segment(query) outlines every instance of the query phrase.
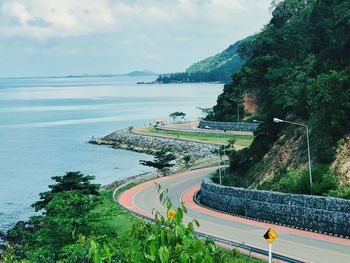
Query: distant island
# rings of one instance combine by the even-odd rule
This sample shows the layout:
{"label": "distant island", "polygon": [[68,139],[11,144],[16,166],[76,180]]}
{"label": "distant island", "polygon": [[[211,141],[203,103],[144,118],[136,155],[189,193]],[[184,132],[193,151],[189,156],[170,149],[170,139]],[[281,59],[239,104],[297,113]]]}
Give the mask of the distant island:
{"label": "distant island", "polygon": [[144,70],[142,71],[133,71],[128,73],[122,74],[94,74],[92,75],[88,74],[76,75],[72,75],[64,76],[64,78],[79,78],[98,77],[114,77],[127,76],[131,77],[144,76],[156,76],[160,74],[148,70]]}
{"label": "distant island", "polygon": [[76,75],[56,76],[34,76],[14,77],[0,77],[0,79],[34,79],[53,78],[89,78],[108,77],[121,77],[125,76],[134,77],[141,76],[139,77],[146,76],[157,76],[160,74],[147,70],[144,70],[140,71],[132,71],[128,73],[120,74],[82,74]]}

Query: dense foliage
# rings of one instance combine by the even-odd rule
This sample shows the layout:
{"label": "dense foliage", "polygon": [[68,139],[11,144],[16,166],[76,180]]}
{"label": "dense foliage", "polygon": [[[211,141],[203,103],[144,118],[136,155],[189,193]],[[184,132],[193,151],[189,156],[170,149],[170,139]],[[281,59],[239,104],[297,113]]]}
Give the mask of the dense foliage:
{"label": "dense foliage", "polygon": [[171,170],[169,169],[175,165],[173,162],[176,158],[174,154],[172,153],[170,149],[169,149],[165,147],[162,149],[158,150],[155,154],[154,159],[153,161],[141,160],[140,159],[140,164],[147,166],[152,167],[158,170],[159,173],[163,175],[167,175],[170,171]]}
{"label": "dense foliage", "polygon": [[[200,225],[195,219],[185,225],[182,218],[186,212],[185,206],[181,204],[179,208],[174,209],[166,189],[162,189],[158,186],[161,201],[166,208],[166,216],[156,213],[156,222],[152,224],[138,219],[123,211],[114,204],[111,199],[112,191],[104,191],[99,195],[92,195],[82,191],[65,188],[58,192],[52,193],[51,199],[44,206],[45,214],[31,218],[32,227],[16,227],[9,233],[7,250],[0,254],[0,262],[9,263],[23,262],[36,263],[74,263],[91,262],[95,263],[112,262],[157,262],[161,263],[176,262],[259,262],[242,256],[235,250],[230,251],[219,248],[211,241],[198,239],[193,233],[195,225]],[[70,173],[66,173],[52,188],[59,187],[62,181],[70,180]],[[80,183],[91,183],[86,181],[84,176],[80,176]]]}
{"label": "dense foliage", "polygon": [[63,176],[56,176],[51,178],[56,182],[54,185],[49,185],[50,191],[40,193],[40,200],[33,204],[33,207],[38,211],[45,208],[47,204],[51,201],[55,194],[66,191],[80,191],[86,195],[97,195],[99,194],[98,190],[100,186],[97,184],[93,184],[90,182],[94,177],[89,175],[85,176],[79,172],[68,172]]}
{"label": "dense foliage", "polygon": [[[344,0],[286,0],[284,1],[275,1],[276,5],[270,23],[256,36],[254,41],[243,47],[240,51],[247,61],[241,69],[233,75],[231,82],[225,85],[224,92],[219,96],[217,104],[214,108],[214,119],[222,121],[229,121],[234,119],[236,114],[236,106],[235,101],[242,101],[242,96],[247,93],[251,93],[257,96],[258,111],[255,117],[263,121],[256,133],[256,138],[250,148],[237,153],[233,152],[230,157],[233,170],[248,171],[250,167],[257,164],[281,134],[294,137],[293,133],[285,133],[286,127],[297,128],[284,125],[273,123],[273,117],[304,123],[309,125],[311,133],[311,154],[313,162],[324,163],[330,163],[334,158],[338,141],[350,132],[350,1]],[[306,144],[301,145],[305,155]]]}
{"label": "dense foliage", "polygon": [[248,38],[238,41],[230,46],[226,49],[220,53],[196,63],[189,67],[185,72],[168,74],[160,75],[156,81],[164,83],[181,82],[227,82],[231,77],[233,73],[241,68],[244,63],[244,58],[243,60],[238,51],[243,44],[252,41],[253,37],[248,37]]}

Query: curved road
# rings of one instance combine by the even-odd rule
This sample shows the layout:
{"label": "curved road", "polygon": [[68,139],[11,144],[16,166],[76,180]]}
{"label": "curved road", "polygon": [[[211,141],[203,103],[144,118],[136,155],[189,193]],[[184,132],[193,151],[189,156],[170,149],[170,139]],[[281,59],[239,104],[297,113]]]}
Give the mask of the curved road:
{"label": "curved road", "polygon": [[122,193],[118,199],[119,204],[128,209],[145,216],[152,217],[152,211],[155,209],[164,214],[166,210],[159,201],[159,197],[154,183],[156,182],[169,189],[169,193],[175,208],[183,201],[187,207],[188,213],[184,216],[185,223],[194,218],[199,220],[201,226],[195,231],[240,243],[267,250],[268,246],[262,236],[270,226],[278,233],[278,237],[273,243],[273,252],[306,262],[325,262],[350,263],[350,240],[284,227],[276,225],[258,222],[213,211],[199,206],[193,202],[193,195],[198,190],[202,179],[218,167],[212,167],[178,174],[171,176],[155,179],[136,186]]}

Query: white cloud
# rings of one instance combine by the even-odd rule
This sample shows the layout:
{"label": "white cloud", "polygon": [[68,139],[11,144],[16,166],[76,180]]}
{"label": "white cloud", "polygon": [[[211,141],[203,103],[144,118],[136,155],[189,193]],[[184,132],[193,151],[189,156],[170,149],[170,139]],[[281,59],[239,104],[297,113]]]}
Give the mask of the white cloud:
{"label": "white cloud", "polygon": [[269,8],[271,0],[0,0],[0,75],[48,75],[90,73],[126,72],[136,69],[148,69],[160,72],[180,71],[197,61],[221,51],[234,42],[257,32],[269,21],[271,14]]}
{"label": "white cloud", "polygon": [[23,36],[37,38],[39,39],[53,37],[63,37],[81,35],[107,30],[117,25],[117,21],[113,16],[108,2],[103,0],[87,0],[83,1],[75,0],[62,0],[58,1],[46,0],[19,0],[17,1],[6,1],[1,7],[0,27],[4,36]]}
{"label": "white cloud", "polygon": [[17,0],[5,0],[0,9],[0,29],[4,36],[10,37],[17,36],[22,36],[43,39],[53,37],[62,37],[77,36],[97,33],[116,32],[121,29],[149,27],[168,27],[173,28],[189,26],[190,27],[194,24],[224,24],[234,20],[245,19],[242,15],[246,12],[248,7],[253,8],[252,3],[269,2],[265,0],[215,0],[207,1],[189,0],[153,1],[141,0],[137,1],[117,0],[113,1],[103,0]]}

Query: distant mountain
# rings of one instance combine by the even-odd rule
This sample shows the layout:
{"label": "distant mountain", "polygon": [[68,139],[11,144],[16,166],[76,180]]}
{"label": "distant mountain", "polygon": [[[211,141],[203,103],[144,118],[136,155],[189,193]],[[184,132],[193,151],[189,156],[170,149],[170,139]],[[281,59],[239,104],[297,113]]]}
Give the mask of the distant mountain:
{"label": "distant mountain", "polygon": [[124,74],[95,74],[89,75],[91,74],[72,75],[64,76],[64,78],[81,78],[98,77],[109,77],[128,76],[132,77],[141,76],[156,76],[159,74],[148,70],[144,70],[142,71],[134,71]]}
{"label": "distant mountain", "polygon": [[126,74],[124,75],[131,76],[155,76],[159,74],[148,70],[144,70],[142,71],[133,71]]}
{"label": "distant mountain", "polygon": [[195,63],[188,68],[187,68],[185,72],[177,73],[173,73],[160,75],[156,81],[165,83],[182,82],[226,82],[230,80],[232,74],[241,68],[245,61],[240,56],[238,51],[242,44],[253,41],[253,36],[244,39],[236,42],[220,53]]}

